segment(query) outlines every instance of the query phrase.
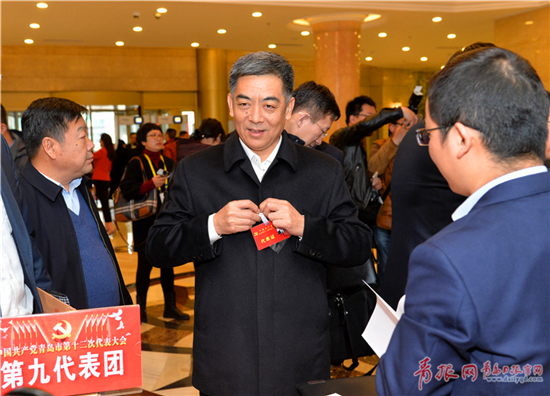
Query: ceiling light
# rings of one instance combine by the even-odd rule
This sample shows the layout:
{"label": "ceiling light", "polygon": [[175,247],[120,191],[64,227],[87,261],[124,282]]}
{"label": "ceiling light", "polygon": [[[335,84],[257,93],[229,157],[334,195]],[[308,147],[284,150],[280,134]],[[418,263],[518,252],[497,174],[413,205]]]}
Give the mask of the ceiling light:
{"label": "ceiling light", "polygon": [[253,12],[252,15],[253,17],[258,18],[262,16],[262,13],[260,12]]}
{"label": "ceiling light", "polygon": [[442,20],[442,17],[437,16],[437,17],[432,18],[432,21],[436,23],[439,22],[443,21]]}
{"label": "ceiling light", "polygon": [[426,57],[422,57],[419,59],[423,62],[425,62],[429,59]]}
{"label": "ceiling light", "polygon": [[387,37],[387,33],[383,32],[380,32],[378,35],[378,37],[383,38]]}
{"label": "ceiling light", "polygon": [[310,32],[306,30],[307,31],[302,31],[301,34],[303,36],[309,36],[310,34]]}
{"label": "ceiling light", "polygon": [[159,8],[156,10],[157,12],[162,14],[167,13],[167,9],[163,7]]}
{"label": "ceiling light", "polygon": [[268,48],[273,49],[275,49],[277,47],[276,44],[270,44],[269,43]]}
{"label": "ceiling light", "polygon": [[133,31],[137,32],[141,32],[143,29],[143,28],[139,26],[135,26],[134,28],[133,26]]}
{"label": "ceiling light", "polygon": [[526,20],[525,25],[533,25],[534,22],[530,20],[528,21],[527,22]]}
{"label": "ceiling light", "polygon": [[39,2],[41,3],[38,3],[35,5],[39,8],[43,9],[48,8],[48,4],[43,2]]}
{"label": "ceiling light", "polygon": [[447,37],[448,39],[452,39],[456,38],[456,34],[448,34]]}
{"label": "ceiling light", "polygon": [[410,47],[405,46],[405,47],[402,48],[402,51],[406,52],[410,51]]}
{"label": "ceiling light", "polygon": [[228,32],[224,29],[218,29],[217,32],[219,34],[225,34]]}
{"label": "ceiling light", "polygon": [[366,18],[364,18],[363,22],[370,22],[381,18],[381,15],[379,14],[368,14]]}
{"label": "ceiling light", "polygon": [[31,39],[26,39],[25,38],[24,43],[28,44],[32,44],[35,42]]}
{"label": "ceiling light", "polygon": [[118,41],[114,44],[117,46],[124,46],[125,43],[122,41]]}
{"label": "ceiling light", "polygon": [[367,61],[372,61],[373,59],[373,58],[369,56],[364,59]]}
{"label": "ceiling light", "polygon": [[31,23],[30,26],[32,29],[36,29],[40,28],[40,25],[37,23]]}
{"label": "ceiling light", "polygon": [[200,44],[198,42],[194,42],[190,44],[192,45],[190,46],[195,47],[199,47]]}
{"label": "ceiling light", "polygon": [[440,68],[440,69],[444,69],[445,67],[443,64]]}
{"label": "ceiling light", "polygon": [[310,26],[310,24],[307,20],[302,18],[303,19],[297,19],[293,20],[293,23],[302,26]]}

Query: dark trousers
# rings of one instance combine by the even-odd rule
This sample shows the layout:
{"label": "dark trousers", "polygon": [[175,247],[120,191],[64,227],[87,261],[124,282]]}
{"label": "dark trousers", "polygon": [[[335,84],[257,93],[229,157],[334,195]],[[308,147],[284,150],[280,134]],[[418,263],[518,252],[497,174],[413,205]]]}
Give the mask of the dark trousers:
{"label": "dark trousers", "polygon": [[110,181],[97,180],[93,180],[93,183],[96,188],[96,195],[100,202],[101,202],[102,210],[105,222],[112,222],[110,210],[109,205],[109,195]]}
{"label": "dark trousers", "polygon": [[[153,267],[148,261],[144,252],[138,252],[138,264],[136,278],[136,291],[138,296],[146,296],[149,288],[151,271]],[[161,276],[161,284],[164,294],[166,295],[174,291],[174,272],[173,268],[160,268]]]}

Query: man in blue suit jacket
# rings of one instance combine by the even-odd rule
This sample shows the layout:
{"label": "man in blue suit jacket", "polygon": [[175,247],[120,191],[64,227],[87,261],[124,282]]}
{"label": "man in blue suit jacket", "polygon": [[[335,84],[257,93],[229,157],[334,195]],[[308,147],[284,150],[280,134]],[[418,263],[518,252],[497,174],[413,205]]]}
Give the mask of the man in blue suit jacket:
{"label": "man in blue suit jacket", "polygon": [[417,132],[419,144],[429,146],[430,155],[454,192],[469,197],[453,214],[454,222],[413,251],[410,261],[404,313],[394,332],[386,354],[382,356],[377,375],[378,395],[449,395],[527,395],[548,394],[548,376],[545,372],[550,366],[550,177],[543,164],[548,131],[549,104],[544,87],[535,71],[526,60],[511,52],[500,48],[487,48],[469,52],[455,58],[432,79],[427,103],[426,128]]}

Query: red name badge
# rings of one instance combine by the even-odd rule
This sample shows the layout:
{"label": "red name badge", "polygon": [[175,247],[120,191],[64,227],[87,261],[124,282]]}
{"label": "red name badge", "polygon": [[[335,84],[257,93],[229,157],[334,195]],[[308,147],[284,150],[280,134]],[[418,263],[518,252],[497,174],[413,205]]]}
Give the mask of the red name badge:
{"label": "red name badge", "polygon": [[273,226],[271,220],[266,224],[261,224],[252,228],[251,231],[258,249],[258,250],[262,250],[270,246],[289,238],[290,236],[288,232],[286,231],[279,233],[275,227]]}

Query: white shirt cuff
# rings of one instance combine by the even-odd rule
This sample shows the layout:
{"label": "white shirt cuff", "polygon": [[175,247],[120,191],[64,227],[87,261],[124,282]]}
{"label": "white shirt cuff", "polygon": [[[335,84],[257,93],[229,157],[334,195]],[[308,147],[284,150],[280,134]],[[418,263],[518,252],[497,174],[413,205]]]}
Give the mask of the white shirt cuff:
{"label": "white shirt cuff", "polygon": [[214,226],[214,219],[213,221],[214,214],[211,214],[208,218],[208,232],[211,245],[212,245],[218,240],[222,238],[222,236],[217,234],[217,233]]}

